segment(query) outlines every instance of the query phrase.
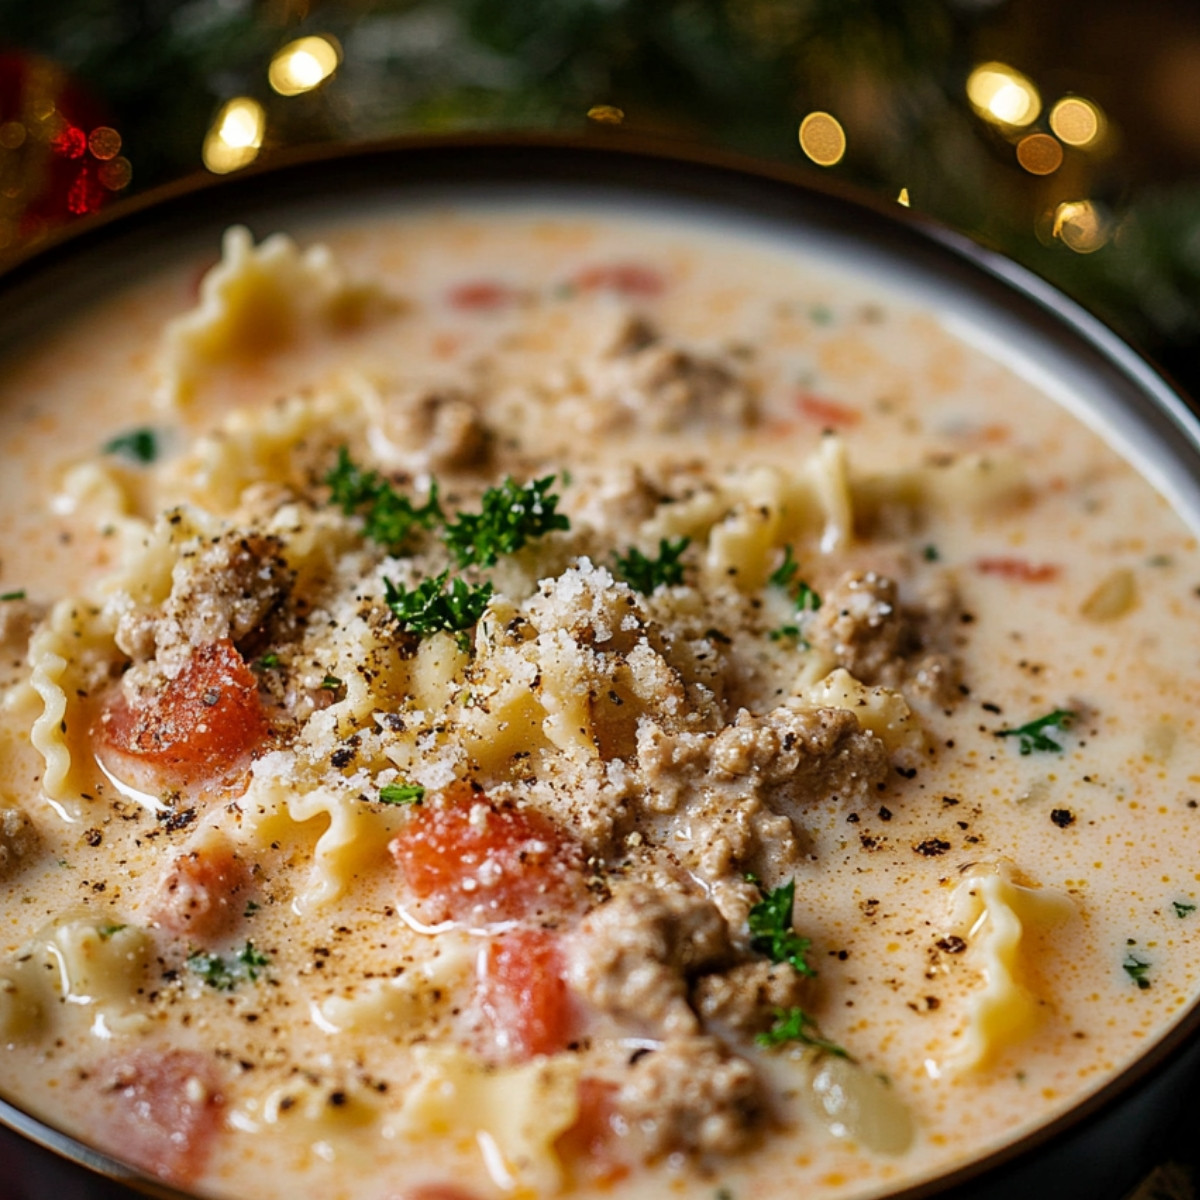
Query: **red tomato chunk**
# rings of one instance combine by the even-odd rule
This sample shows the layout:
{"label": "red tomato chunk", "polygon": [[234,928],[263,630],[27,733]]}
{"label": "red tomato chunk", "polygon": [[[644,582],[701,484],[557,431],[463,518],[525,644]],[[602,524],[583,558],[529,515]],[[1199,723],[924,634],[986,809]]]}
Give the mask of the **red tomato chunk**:
{"label": "red tomato chunk", "polygon": [[616,263],[588,267],[578,272],[572,281],[580,290],[611,290],[624,296],[650,298],[660,295],[666,286],[661,274],[652,268],[636,263]]}
{"label": "red tomato chunk", "polygon": [[800,414],[827,427],[836,428],[848,428],[860,423],[862,415],[859,410],[831,401],[807,391],[800,391],[796,398],[796,408]]}
{"label": "red tomato chunk", "polygon": [[452,920],[482,926],[537,919],[551,920],[577,905],[583,894],[582,855],[577,844],[546,817],[535,811],[495,805],[486,796],[460,784],[415,812],[412,821],[389,845],[402,873],[406,890],[416,902],[420,918],[431,923]]}
{"label": "red tomato chunk", "polygon": [[629,1163],[622,1157],[620,1136],[616,1122],[616,1096],[619,1089],[615,1083],[593,1077],[585,1077],[580,1080],[578,1094],[579,1110],[576,1122],[555,1141],[556,1148],[568,1165],[572,1175],[601,1185],[615,1183],[630,1173]]}
{"label": "red tomato chunk", "polygon": [[175,1184],[186,1184],[202,1173],[221,1119],[224,1102],[206,1056],[193,1052],[174,1050],[163,1053],[141,1050],[109,1062],[97,1078],[104,1092],[106,1141],[115,1147],[116,1155],[153,1174]]}
{"label": "red tomato chunk", "polygon": [[516,929],[491,938],[481,958],[478,997],[481,1009],[494,1035],[496,1052],[503,1061],[520,1062],[538,1055],[552,1054],[565,1048],[571,1037],[572,1015],[565,978],[565,968],[555,934],[541,929]]}
{"label": "red tomato chunk", "polygon": [[978,559],[975,564],[977,570],[984,574],[1020,582],[1041,583],[1055,580],[1060,574],[1059,565],[1044,563],[1032,563],[1021,558],[996,557]]}
{"label": "red tomato chunk", "polygon": [[157,779],[167,785],[188,786],[219,781],[243,764],[245,758],[263,742],[268,730],[256,679],[231,642],[224,640],[196,647],[180,673],[135,707],[118,697],[101,719],[100,740],[115,752],[152,768]]}
{"label": "red tomato chunk", "polygon": [[508,306],[520,299],[521,293],[507,284],[491,281],[475,281],[460,284],[450,289],[447,295],[449,305],[459,311],[494,311]]}

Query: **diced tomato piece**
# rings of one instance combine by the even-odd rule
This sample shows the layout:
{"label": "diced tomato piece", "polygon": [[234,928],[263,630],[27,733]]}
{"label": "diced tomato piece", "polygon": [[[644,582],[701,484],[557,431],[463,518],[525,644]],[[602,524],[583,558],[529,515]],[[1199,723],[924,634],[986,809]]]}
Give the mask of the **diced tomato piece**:
{"label": "diced tomato piece", "polygon": [[474,281],[461,284],[451,288],[447,294],[447,300],[450,306],[460,311],[492,311],[508,306],[520,298],[521,292],[506,284],[493,281]]}
{"label": "diced tomato piece", "polygon": [[1020,582],[1039,583],[1052,581],[1058,578],[1061,569],[1058,565],[1045,563],[1032,563],[1023,559],[1012,557],[979,558],[975,563],[976,569],[982,573]]}
{"label": "diced tomato piece", "polygon": [[99,732],[102,748],[152,768],[154,776],[165,785],[186,786],[219,781],[244,765],[244,761],[263,741],[269,729],[254,676],[230,640],[223,640],[196,647],[180,673],[135,707],[120,696],[102,716]]}
{"label": "diced tomato piece", "polygon": [[645,265],[627,262],[598,265],[582,269],[574,277],[572,281],[576,287],[582,290],[611,290],[628,297],[654,298],[665,290],[665,281],[661,273]]}
{"label": "diced tomato piece", "polygon": [[245,907],[240,896],[250,885],[250,871],[244,860],[239,857],[232,841],[218,830],[207,830],[186,850],[175,858],[162,881],[155,916],[158,923],[169,931],[197,942],[209,942],[227,933]]}
{"label": "diced tomato piece", "polygon": [[854,408],[829,400],[802,389],[796,396],[796,407],[800,414],[827,427],[848,428],[859,424],[862,418],[861,412]]}
{"label": "diced tomato piece", "polygon": [[490,939],[481,957],[477,996],[482,1011],[494,1035],[494,1045],[503,1061],[520,1062],[541,1054],[552,1054],[565,1048],[570,1039],[573,1022],[565,975],[565,967],[556,936],[547,930],[523,928],[506,932]]}
{"label": "diced tomato piece", "polygon": [[597,1184],[615,1183],[630,1173],[630,1165],[620,1156],[621,1145],[615,1123],[617,1085],[608,1081],[586,1076],[579,1081],[577,1120],[555,1141],[555,1148],[569,1166],[572,1173]]}
{"label": "diced tomato piece", "polygon": [[584,894],[581,851],[577,843],[549,819],[536,811],[498,805],[460,784],[425,804],[390,844],[390,850],[401,869],[406,890],[417,903],[418,916],[431,923],[454,920],[478,926],[553,917],[576,906]]}
{"label": "diced tomato piece", "polygon": [[119,1157],[173,1184],[187,1184],[202,1173],[219,1127],[224,1101],[208,1057],[192,1051],[172,1050],[162,1053],[140,1050],[106,1064],[96,1077],[104,1093],[101,1102],[101,1130]]}

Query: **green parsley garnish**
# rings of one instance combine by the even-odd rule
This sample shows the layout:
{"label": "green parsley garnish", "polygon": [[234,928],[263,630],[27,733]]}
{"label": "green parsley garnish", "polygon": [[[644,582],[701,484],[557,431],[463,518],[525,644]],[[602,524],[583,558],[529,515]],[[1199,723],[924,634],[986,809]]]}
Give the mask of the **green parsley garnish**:
{"label": "green parsley garnish", "polygon": [[119,932],[128,927],[124,924],[108,923],[97,928],[97,933],[101,940],[106,941]]}
{"label": "green parsley garnish", "polygon": [[13,601],[26,599],[27,592],[22,589],[0,594],[0,601]]}
{"label": "green parsley garnish", "polygon": [[794,1007],[786,1010],[779,1008],[773,1009],[775,1019],[770,1029],[757,1035],[755,1040],[760,1046],[773,1047],[789,1042],[798,1042],[838,1057],[850,1058],[848,1052],[839,1045],[821,1036],[814,1020],[800,1008]]}
{"label": "green parsley garnish", "polygon": [[923,548],[922,556],[926,562],[936,562],[940,560],[940,554],[936,546],[932,544],[928,544]]}
{"label": "green parsley garnish", "polygon": [[186,961],[187,968],[202,978],[205,983],[219,990],[232,990],[236,985],[238,978],[227,962],[220,955],[197,952],[189,956]]}
{"label": "green parsley garnish", "polygon": [[814,613],[822,607],[822,598],[807,582],[801,581],[797,586],[795,601],[795,605],[797,613]]}
{"label": "green parsley garnish", "polygon": [[789,588],[799,567],[793,556],[793,550],[791,544],[786,544],[784,548],[784,557],[780,564],[770,575],[768,581],[769,585],[786,589]]}
{"label": "green parsley garnish", "polygon": [[101,448],[105,454],[119,455],[142,464],[154,463],[159,454],[158,438],[154,430],[147,428],[139,428],[114,437]]}
{"label": "green parsley garnish", "polygon": [[792,924],[795,884],[793,879],[786,884],[764,894],[764,899],[750,909],[748,920],[752,949],[767,956],[775,963],[787,962],[802,975],[815,977],[817,973],[808,963],[805,957],[812,940],[797,935]]}
{"label": "green parsley garnish", "polygon": [[219,955],[202,952],[193,953],[186,960],[187,968],[202,978],[207,985],[221,991],[231,991],[243,980],[257,981],[261,970],[269,964],[269,957],[254,946],[252,941],[247,940],[244,946],[229,960]]}
{"label": "green parsley garnish", "polygon": [[476,514],[459,512],[455,520],[445,524],[444,540],[460,568],[473,565],[494,566],[500,555],[515,553],[531,540],[554,530],[567,530],[570,526],[566,515],[555,512],[559,497],[550,491],[557,476],[550,475],[520,486],[507,477],[501,486],[487,489],[481,498],[481,511]]}
{"label": "green parsley garnish", "polygon": [[400,494],[377,471],[365,470],[353,462],[346,447],[339,447],[337,464],[325,475],[324,482],[331,490],[331,502],[339,506],[347,516],[363,515],[363,535],[389,549],[396,549],[403,545],[415,527],[431,528],[434,523],[445,519],[438,498],[436,481],[431,483],[428,501],[417,508],[408,497]]}
{"label": "green parsley garnish", "polygon": [[1000,737],[1016,736],[1020,739],[1019,746],[1020,754],[1024,756],[1036,751],[1062,752],[1064,748],[1062,744],[1049,736],[1045,731],[1049,729],[1067,730],[1077,714],[1069,710],[1055,710],[1049,714],[1019,727],[995,731],[995,736]]}
{"label": "green parsley garnish", "polygon": [[1135,983],[1140,990],[1148,990],[1152,983],[1145,976],[1153,964],[1132,951],[1127,954],[1122,966],[1124,970]]}
{"label": "green parsley garnish", "polygon": [[244,946],[236,955],[236,961],[250,981],[257,981],[260,970],[269,964],[269,957],[263,952],[257,949],[251,941],[247,940]]}
{"label": "green parsley garnish", "polygon": [[[822,603],[820,595],[805,582],[801,581],[797,586],[795,600],[796,612],[802,620],[819,609]],[[770,631],[769,636],[771,641],[779,641],[785,638],[795,639],[803,649],[809,649],[809,644],[803,636],[803,628],[802,624],[786,624]]]}
{"label": "green parsley garnish", "polygon": [[1193,903],[1177,901],[1173,901],[1173,907],[1177,917],[1181,919],[1196,911],[1197,905]]}
{"label": "green parsley garnish", "polygon": [[279,663],[279,656],[275,653],[269,653],[262,656],[252,664],[252,668],[257,671],[261,671],[275,668]]}
{"label": "green parsley garnish", "polygon": [[427,789],[422,785],[411,783],[391,783],[380,788],[379,799],[383,803],[395,805],[421,805]]}
{"label": "green parsley garnish", "polygon": [[664,538],[660,540],[658,556],[654,558],[648,557],[635,547],[630,547],[627,556],[613,554],[618,575],[638,592],[649,596],[658,586],[676,586],[683,582],[683,565],[680,561],[680,557],[690,544],[690,538],[682,537],[674,541]]}
{"label": "green parsley garnish", "polygon": [[244,918],[249,918],[259,911],[260,905],[252,899],[251,899],[246,902],[243,913]]}
{"label": "green parsley garnish", "polygon": [[386,603],[403,630],[421,635],[427,635],[441,631],[461,633],[476,624],[485,610],[493,591],[493,585],[489,582],[470,586],[459,576],[449,581],[449,570],[435,577],[426,579],[410,590],[384,577]]}
{"label": "green parsley garnish", "polygon": [[326,674],[323,679],[321,685],[322,690],[336,691],[344,686],[343,681],[339,678],[331,674]]}

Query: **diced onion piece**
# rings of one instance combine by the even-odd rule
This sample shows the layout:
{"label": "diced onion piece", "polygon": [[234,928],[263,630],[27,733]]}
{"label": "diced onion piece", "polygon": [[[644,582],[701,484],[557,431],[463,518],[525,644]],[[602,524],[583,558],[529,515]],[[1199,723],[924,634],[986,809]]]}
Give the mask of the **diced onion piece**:
{"label": "diced onion piece", "polygon": [[1080,611],[1083,616],[1094,621],[1110,621],[1125,615],[1135,606],[1137,599],[1136,577],[1128,568],[1117,568],[1110,572],[1083,602]]}
{"label": "diced onion piece", "polygon": [[845,1058],[823,1055],[812,1074],[806,1099],[814,1115],[834,1137],[851,1139],[873,1152],[889,1155],[901,1155],[910,1147],[914,1133],[913,1119],[907,1107],[887,1082],[860,1065]]}

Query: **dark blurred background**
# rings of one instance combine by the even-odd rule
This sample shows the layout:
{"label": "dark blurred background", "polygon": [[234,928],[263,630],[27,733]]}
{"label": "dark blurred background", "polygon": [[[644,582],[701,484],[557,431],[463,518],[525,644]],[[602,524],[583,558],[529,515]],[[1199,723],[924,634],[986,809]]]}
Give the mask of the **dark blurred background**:
{"label": "dark blurred background", "polygon": [[1200,2],[1182,0],[340,0],[0,0],[0,260],[32,245],[49,230],[129,194],[200,171],[226,173],[304,144],[426,131],[513,128],[577,130],[610,126],[725,147],[823,172],[928,213],[1023,262],[1076,296],[1200,394],[1200,124]]}

